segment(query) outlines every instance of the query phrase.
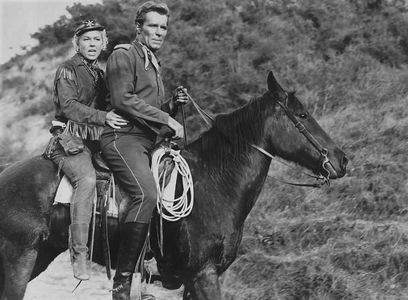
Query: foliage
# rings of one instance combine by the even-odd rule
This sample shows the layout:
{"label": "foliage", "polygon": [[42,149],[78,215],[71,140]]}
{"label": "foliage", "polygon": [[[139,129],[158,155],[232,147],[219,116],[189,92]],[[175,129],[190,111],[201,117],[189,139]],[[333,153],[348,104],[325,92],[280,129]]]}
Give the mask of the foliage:
{"label": "foliage", "polygon": [[[313,100],[316,113],[336,105],[332,94],[344,93],[346,86],[363,75],[366,68],[379,63],[398,67],[408,61],[408,36],[405,6],[399,1],[320,1],[316,0],[300,1],[270,1],[266,0],[246,1],[227,0],[214,2],[209,0],[193,1],[178,0],[169,2],[172,13],[168,42],[161,54],[167,86],[169,90],[180,84],[189,88],[202,99],[202,104],[210,110],[220,112],[242,105],[254,94],[262,91],[267,70],[272,69],[291,85],[311,87],[321,90]],[[142,1],[104,1],[102,5],[83,5],[79,3],[67,8],[72,18],[62,17],[52,25],[48,25],[32,36],[40,41],[39,48],[46,47],[71,40],[73,30],[80,20],[91,18],[97,20],[106,26],[111,43],[105,58],[112,50],[114,44],[134,38],[134,15],[136,8]]]}

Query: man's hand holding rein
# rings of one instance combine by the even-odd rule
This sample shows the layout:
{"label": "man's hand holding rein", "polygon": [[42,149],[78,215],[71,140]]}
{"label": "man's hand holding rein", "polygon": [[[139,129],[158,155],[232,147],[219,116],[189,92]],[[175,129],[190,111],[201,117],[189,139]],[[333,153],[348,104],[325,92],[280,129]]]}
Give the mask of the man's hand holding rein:
{"label": "man's hand holding rein", "polygon": [[188,103],[189,102],[189,98],[187,94],[187,89],[182,86],[180,86],[176,88],[173,94],[173,96],[172,101],[175,106],[184,105]]}

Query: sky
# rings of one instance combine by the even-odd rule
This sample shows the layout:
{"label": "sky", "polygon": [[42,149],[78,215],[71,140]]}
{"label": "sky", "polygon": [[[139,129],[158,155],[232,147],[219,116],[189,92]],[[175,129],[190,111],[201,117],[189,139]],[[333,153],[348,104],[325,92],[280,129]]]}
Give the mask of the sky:
{"label": "sky", "polygon": [[85,5],[97,3],[101,3],[101,0],[25,0],[0,0],[0,64],[7,62],[14,55],[23,53],[22,47],[36,45],[36,40],[31,38],[30,35],[38,31],[38,29],[46,25],[51,25],[63,15],[69,15],[65,8],[73,5],[73,3],[79,2]]}

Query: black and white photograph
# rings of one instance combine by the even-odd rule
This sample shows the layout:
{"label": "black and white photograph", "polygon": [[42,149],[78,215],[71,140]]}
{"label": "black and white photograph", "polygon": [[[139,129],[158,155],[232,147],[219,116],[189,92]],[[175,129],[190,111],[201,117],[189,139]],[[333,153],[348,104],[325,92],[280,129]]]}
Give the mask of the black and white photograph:
{"label": "black and white photograph", "polygon": [[408,0],[395,0],[0,0],[0,300],[403,300],[408,298]]}

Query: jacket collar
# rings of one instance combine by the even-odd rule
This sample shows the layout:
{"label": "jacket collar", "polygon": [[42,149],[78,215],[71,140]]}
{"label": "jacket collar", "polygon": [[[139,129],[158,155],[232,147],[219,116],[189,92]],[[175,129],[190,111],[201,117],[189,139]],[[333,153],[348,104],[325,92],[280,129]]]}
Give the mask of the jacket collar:
{"label": "jacket collar", "polygon": [[82,59],[81,58],[79,53],[77,53],[71,58],[73,59],[71,59],[74,64],[78,66],[84,65],[84,63]]}
{"label": "jacket collar", "polygon": [[[76,53],[71,59],[72,63],[76,65],[77,66],[85,66],[86,64],[85,59],[78,53]],[[89,62],[88,66],[96,68],[99,68],[98,63],[99,62],[95,61],[91,64]]]}
{"label": "jacket collar", "polygon": [[141,58],[144,58],[145,56],[145,55],[142,49],[142,46],[138,40],[134,40],[132,43],[134,46],[136,50],[136,51]]}
{"label": "jacket collar", "polygon": [[[158,60],[156,55],[139,41],[137,39],[133,41],[133,45],[134,45],[137,52],[140,57],[144,59],[145,65],[145,69],[146,71],[149,64],[150,63],[151,63],[158,73],[159,71],[160,73],[160,61]],[[151,59],[149,59],[148,54],[149,51],[151,54]]]}

